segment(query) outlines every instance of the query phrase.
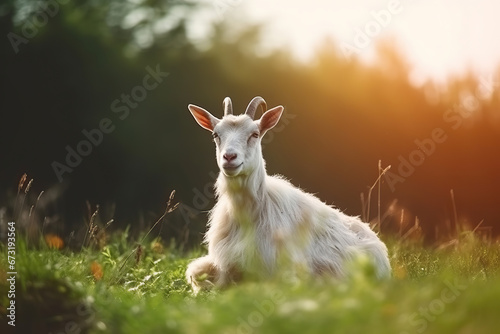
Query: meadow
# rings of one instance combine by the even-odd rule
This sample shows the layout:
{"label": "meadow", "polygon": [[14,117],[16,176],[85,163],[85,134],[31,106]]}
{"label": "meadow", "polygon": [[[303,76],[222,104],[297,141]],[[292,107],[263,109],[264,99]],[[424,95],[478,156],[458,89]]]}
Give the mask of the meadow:
{"label": "meadow", "polygon": [[[389,248],[393,277],[387,280],[377,281],[368,262],[362,258],[352,265],[352,276],[344,281],[322,278],[311,279],[301,274],[300,270],[285,270],[271,280],[264,282],[248,281],[221,291],[202,292],[196,296],[192,294],[184,276],[187,262],[205,252],[203,249],[184,251],[174,242],[167,242],[145,233],[139,238],[132,238],[127,230],[111,233],[102,241],[90,233],[80,250],[70,250],[63,246],[62,240],[55,236],[46,235],[37,242],[29,241],[21,234],[16,235],[15,269],[17,273],[15,289],[15,327],[18,333],[271,333],[495,333],[500,322],[497,311],[500,304],[500,248],[498,243],[480,238],[472,231],[461,231],[452,242],[432,247],[423,246],[419,238],[385,238]],[[8,245],[3,243],[0,247],[0,289],[2,333],[15,332],[7,324],[8,290]]]}

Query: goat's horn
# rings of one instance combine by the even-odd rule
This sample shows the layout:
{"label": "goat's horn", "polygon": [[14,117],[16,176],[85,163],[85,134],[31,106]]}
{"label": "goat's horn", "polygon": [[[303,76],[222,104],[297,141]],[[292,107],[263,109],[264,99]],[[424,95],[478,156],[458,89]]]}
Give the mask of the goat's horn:
{"label": "goat's horn", "polygon": [[231,99],[228,97],[226,97],[223,102],[224,112],[224,116],[233,114],[233,110],[232,103]]}
{"label": "goat's horn", "polygon": [[265,112],[267,108],[267,105],[265,101],[262,97],[258,96],[253,98],[247,107],[245,114],[254,119],[255,115],[255,113],[258,107],[261,106],[263,110],[263,112]]}

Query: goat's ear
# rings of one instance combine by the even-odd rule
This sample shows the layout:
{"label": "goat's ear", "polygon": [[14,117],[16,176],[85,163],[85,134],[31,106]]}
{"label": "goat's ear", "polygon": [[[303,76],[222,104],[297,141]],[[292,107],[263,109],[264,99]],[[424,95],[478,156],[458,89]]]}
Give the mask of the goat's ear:
{"label": "goat's ear", "polygon": [[269,130],[273,128],[278,122],[283,112],[284,108],[283,106],[278,106],[271,109],[270,109],[264,113],[258,122],[259,128],[261,133],[264,133]]}
{"label": "goat's ear", "polygon": [[211,131],[213,131],[214,127],[221,121],[219,119],[215,117],[206,110],[200,107],[195,105],[189,104],[188,107],[189,110],[199,125],[205,129]]}

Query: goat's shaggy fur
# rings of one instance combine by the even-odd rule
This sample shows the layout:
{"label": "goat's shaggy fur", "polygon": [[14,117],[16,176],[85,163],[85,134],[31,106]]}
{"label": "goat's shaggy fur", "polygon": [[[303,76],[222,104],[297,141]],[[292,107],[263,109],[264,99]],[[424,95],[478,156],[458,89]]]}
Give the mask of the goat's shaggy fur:
{"label": "goat's shaggy fur", "polygon": [[322,202],[318,198],[295,187],[283,177],[267,175],[261,149],[261,137],[277,123],[283,111],[283,107],[279,106],[265,112],[260,120],[253,121],[253,113],[258,105],[265,107],[265,102],[257,97],[259,103],[250,104],[245,115],[233,116],[230,99],[225,99],[226,113],[221,121],[202,108],[190,105],[190,111],[201,126],[213,132],[217,148],[217,161],[221,170],[215,186],[217,202],[210,214],[205,241],[208,245],[208,254],[191,262],[186,270],[186,277],[195,292],[212,286],[221,287],[248,275],[259,277],[271,276],[277,271],[283,259],[292,264],[297,265],[316,275],[330,274],[340,278],[347,276],[347,262],[360,254],[365,254],[372,260],[378,277],[389,276],[391,271],[386,246],[369,227],[358,218],[349,216]]}

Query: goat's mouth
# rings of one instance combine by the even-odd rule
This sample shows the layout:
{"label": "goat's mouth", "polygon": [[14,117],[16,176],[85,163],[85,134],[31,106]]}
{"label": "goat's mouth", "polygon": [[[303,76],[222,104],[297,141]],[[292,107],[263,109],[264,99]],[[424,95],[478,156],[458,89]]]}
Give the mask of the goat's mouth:
{"label": "goat's mouth", "polygon": [[243,162],[238,165],[229,164],[225,164],[222,166],[223,170],[226,175],[234,175],[237,170],[243,165]]}

